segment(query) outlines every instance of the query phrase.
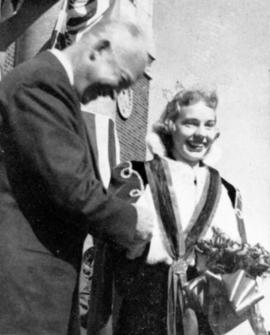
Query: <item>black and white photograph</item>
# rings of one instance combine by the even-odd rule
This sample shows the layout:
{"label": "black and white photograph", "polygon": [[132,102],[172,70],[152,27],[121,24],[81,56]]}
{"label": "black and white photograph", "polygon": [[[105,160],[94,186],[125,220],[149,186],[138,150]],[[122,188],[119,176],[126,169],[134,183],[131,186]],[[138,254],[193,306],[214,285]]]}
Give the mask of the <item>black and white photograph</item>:
{"label": "black and white photograph", "polygon": [[270,18],[270,0],[0,0],[0,335],[270,335]]}

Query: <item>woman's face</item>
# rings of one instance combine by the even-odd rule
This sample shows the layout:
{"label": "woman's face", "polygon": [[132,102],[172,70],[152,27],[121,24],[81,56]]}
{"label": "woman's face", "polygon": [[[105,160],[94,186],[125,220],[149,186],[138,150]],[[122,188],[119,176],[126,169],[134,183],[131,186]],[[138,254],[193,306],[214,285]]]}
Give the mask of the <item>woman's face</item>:
{"label": "woman's face", "polygon": [[182,107],[181,112],[178,118],[175,122],[175,128],[172,133],[173,144],[174,146],[173,150],[174,158],[177,160],[181,159],[191,165],[195,165],[204,158],[209,151],[218,134],[216,126],[216,115],[215,110],[207,106],[202,100],[191,106]]}

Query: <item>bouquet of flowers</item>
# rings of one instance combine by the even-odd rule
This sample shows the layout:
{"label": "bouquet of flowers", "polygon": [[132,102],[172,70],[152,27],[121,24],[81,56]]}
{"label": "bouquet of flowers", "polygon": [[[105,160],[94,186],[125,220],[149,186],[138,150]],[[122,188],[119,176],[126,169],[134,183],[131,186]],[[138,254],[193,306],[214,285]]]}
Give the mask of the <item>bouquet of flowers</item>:
{"label": "bouquet of flowers", "polygon": [[231,239],[223,232],[219,228],[213,227],[213,237],[208,240],[201,240],[197,242],[195,249],[198,257],[204,260],[206,269],[214,273],[224,274],[233,273],[238,270],[242,269],[248,274],[253,277],[261,276],[264,272],[270,272],[270,253],[263,247],[259,244],[252,246],[246,243],[244,244],[237,242]]}
{"label": "bouquet of flowers", "polygon": [[265,334],[263,323],[259,321],[260,314],[255,308],[257,302],[264,298],[259,291],[257,286],[256,277],[270,270],[270,253],[259,244],[252,246],[246,243],[240,243],[231,239],[223,232],[219,228],[213,227],[213,235],[211,239],[198,241],[195,248],[197,259],[197,267],[201,275],[186,283],[185,290],[189,302],[195,309],[206,315],[214,334],[224,334],[234,328],[247,319],[251,320],[253,329],[257,329],[254,334]]}

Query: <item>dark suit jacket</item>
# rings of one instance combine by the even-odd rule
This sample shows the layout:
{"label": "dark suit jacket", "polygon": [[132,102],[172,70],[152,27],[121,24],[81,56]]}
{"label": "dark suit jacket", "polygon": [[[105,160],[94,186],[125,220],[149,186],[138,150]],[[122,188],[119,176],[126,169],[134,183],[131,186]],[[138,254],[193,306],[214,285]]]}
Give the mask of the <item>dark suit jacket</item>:
{"label": "dark suit jacket", "polygon": [[132,240],[135,230],[136,210],[126,202],[107,193],[100,181],[93,148],[82,118],[78,97],[73,89],[61,64],[51,53],[46,52],[15,68],[2,82],[0,88],[0,142],[5,154],[1,154],[0,169],[0,334],[40,335],[45,334],[56,335],[67,334],[69,327],[73,329],[75,334],[78,325],[69,326],[70,320],[77,316],[77,310],[71,315],[72,298],[77,300],[75,294],[83,240],[88,232],[96,237],[120,243],[123,238]]}

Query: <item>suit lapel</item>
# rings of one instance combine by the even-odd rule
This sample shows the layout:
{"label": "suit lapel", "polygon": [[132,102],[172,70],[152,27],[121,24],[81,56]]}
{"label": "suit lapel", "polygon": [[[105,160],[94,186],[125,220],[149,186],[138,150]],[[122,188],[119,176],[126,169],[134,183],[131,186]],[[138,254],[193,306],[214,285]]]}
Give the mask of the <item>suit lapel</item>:
{"label": "suit lapel", "polygon": [[96,174],[96,175],[100,181],[102,179],[101,178],[98,166],[98,152],[97,148],[96,131],[95,114],[82,111],[83,118],[85,125],[86,134],[89,146],[90,152],[92,156],[93,164]]}

